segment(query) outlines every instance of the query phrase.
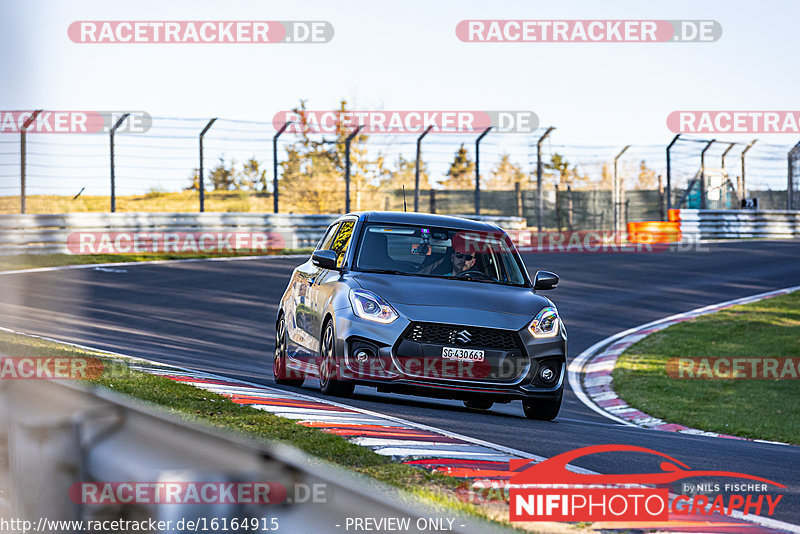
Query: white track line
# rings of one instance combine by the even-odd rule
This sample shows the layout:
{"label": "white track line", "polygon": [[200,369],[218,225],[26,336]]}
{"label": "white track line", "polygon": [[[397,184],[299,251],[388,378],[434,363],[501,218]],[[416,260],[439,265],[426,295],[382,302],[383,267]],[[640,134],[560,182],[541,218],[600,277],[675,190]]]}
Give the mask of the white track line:
{"label": "white track line", "polygon": [[611,345],[615,342],[632,334],[658,326],[669,324],[685,318],[699,316],[717,311],[721,307],[725,307],[759,301],[767,298],[800,290],[800,285],[781,289],[727,301],[702,307],[686,312],[677,314],[629,329],[599,341],[584,351],[571,362],[568,367],[568,378],[570,386],[578,399],[589,408],[604,417],[624,425],[642,428],[641,426],[616,416],[598,405],[591,400],[584,389],[581,379],[585,369],[594,357],[601,353],[601,349]]}

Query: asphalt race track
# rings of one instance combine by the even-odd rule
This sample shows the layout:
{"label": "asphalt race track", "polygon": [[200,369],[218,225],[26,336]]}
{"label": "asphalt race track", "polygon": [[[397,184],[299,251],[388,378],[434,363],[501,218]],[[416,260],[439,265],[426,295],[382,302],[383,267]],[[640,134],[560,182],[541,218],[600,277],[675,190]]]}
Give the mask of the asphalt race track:
{"label": "asphalt race track", "polygon": [[[211,261],[128,265],[98,270],[94,268],[0,275],[0,326],[271,385],[271,361],[277,303],[299,258],[265,258],[240,261]],[[559,288],[546,294],[556,303],[568,329],[570,359],[600,339],[642,323],[717,302],[800,284],[800,242],[740,242],[705,245],[706,251],[597,254],[528,254],[523,256],[531,276],[538,269],[552,270],[562,276]],[[774,518],[800,525],[800,448],[796,447],[687,435],[621,426],[587,409],[568,389],[560,416],[552,423],[525,420],[519,403],[497,405],[488,413],[469,412],[460,402],[378,394],[372,389],[359,387],[348,404],[404,418],[547,457],[582,446],[615,443],[645,446],[675,457],[695,469],[736,471],[775,480],[789,486]],[[578,465],[601,472],[648,472],[659,467],[629,455],[607,455]],[[309,379],[303,389],[306,394],[320,396],[315,379]]]}

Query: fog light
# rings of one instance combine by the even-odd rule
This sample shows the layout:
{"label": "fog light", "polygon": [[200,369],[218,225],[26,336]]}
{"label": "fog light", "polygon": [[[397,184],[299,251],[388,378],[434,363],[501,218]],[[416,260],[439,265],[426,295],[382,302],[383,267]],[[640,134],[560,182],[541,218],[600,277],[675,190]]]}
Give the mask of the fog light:
{"label": "fog light", "polygon": [[539,373],[540,377],[543,381],[548,383],[552,382],[556,379],[556,375],[555,371],[552,367],[548,366],[543,366]]}
{"label": "fog light", "polygon": [[354,356],[357,362],[361,364],[367,363],[370,359],[375,357],[374,351],[369,348],[362,347],[355,350]]}

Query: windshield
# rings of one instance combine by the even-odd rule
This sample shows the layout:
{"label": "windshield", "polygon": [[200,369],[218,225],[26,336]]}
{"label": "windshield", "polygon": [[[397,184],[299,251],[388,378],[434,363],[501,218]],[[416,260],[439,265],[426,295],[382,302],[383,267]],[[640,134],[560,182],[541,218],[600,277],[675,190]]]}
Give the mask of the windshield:
{"label": "windshield", "polygon": [[521,262],[508,236],[501,231],[489,232],[431,227],[371,223],[367,225],[361,235],[355,269],[376,272],[387,272],[406,275],[455,278],[472,281],[523,286],[527,285]]}

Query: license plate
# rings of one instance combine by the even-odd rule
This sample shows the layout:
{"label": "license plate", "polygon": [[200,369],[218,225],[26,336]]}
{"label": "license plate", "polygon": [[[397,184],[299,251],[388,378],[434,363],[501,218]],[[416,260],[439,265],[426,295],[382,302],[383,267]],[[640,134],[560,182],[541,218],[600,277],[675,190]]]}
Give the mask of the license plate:
{"label": "license plate", "polygon": [[484,360],[484,351],[480,350],[457,348],[447,347],[443,347],[442,352],[442,356],[444,359],[464,361],[480,362]]}

